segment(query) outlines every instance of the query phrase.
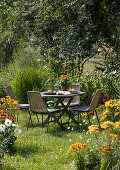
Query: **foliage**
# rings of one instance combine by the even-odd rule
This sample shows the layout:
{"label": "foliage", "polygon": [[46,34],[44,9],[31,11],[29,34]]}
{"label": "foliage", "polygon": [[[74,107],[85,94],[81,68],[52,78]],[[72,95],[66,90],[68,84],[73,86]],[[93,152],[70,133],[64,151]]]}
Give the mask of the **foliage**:
{"label": "foliage", "polygon": [[103,114],[103,115],[100,120],[101,122],[107,120],[105,121],[110,121],[114,122],[119,121],[120,117],[120,100],[110,100],[106,102],[105,105],[106,109],[104,113]]}
{"label": "foliage", "polygon": [[59,81],[60,86],[66,86],[66,87],[70,86],[71,83],[67,75],[63,75],[63,76],[57,78],[58,83]]}
{"label": "foliage", "polygon": [[8,118],[12,120],[15,120],[15,115],[18,111],[19,112],[20,109],[15,106],[18,104],[18,101],[10,98],[10,96],[6,96],[6,97],[0,99],[0,108],[2,109],[1,112],[0,118]]}
{"label": "foliage", "polygon": [[70,151],[73,150],[73,155],[75,155],[76,161],[76,165],[78,170],[84,169],[82,170],[86,169],[85,166],[86,168],[85,161],[85,160],[83,156],[81,155],[80,150],[88,146],[86,144],[82,144],[78,142],[79,143],[75,143],[71,145],[67,152],[68,153],[72,152]]}
{"label": "foliage", "polygon": [[[109,110],[107,110],[106,120],[104,119],[103,121],[105,120],[105,122],[102,123],[101,128],[105,130],[103,132],[104,136],[104,140],[101,144],[101,138],[100,140],[97,136],[97,133],[99,133],[99,129],[97,125],[92,125],[88,127],[90,133],[94,133],[96,137],[97,141],[98,148],[100,152],[101,156],[101,170],[104,169],[113,169],[117,167],[119,167],[119,159],[120,161],[119,152],[119,138],[120,138],[119,134],[120,126],[120,122],[116,120],[118,119],[113,118],[113,116],[109,116],[112,112],[112,115],[115,115],[116,113],[116,108],[112,109],[115,105],[118,110],[119,110],[119,105],[120,107],[119,100],[117,104],[113,104],[113,100],[109,100],[109,101],[105,103],[105,106],[109,107]],[[107,121],[106,122],[107,118],[109,118],[109,121]]]}
{"label": "foliage", "polygon": [[[114,1],[104,0],[99,2],[97,1],[89,1],[85,0],[79,1],[68,0],[64,1],[63,0],[51,1],[46,0],[45,2],[41,1],[32,2],[31,0],[20,1],[10,1],[12,0],[6,1],[1,3],[2,9],[2,13],[1,17],[2,21],[1,28],[1,40],[3,43],[3,49],[1,50],[5,58],[5,62],[7,62],[13,58],[12,54],[22,42],[25,42],[25,46],[29,45],[38,49],[42,57],[46,62],[50,64],[51,68],[54,73],[63,74],[67,74],[67,70],[72,73],[72,77],[77,72],[79,78],[83,70],[83,67],[86,61],[87,61],[97,53],[98,53],[98,46],[108,45],[115,50],[114,52],[118,59],[119,49],[119,5],[118,1]],[[62,73],[61,72],[62,67]]]}
{"label": "foliage", "polygon": [[0,97],[4,97],[6,94],[4,89],[5,85],[5,83],[1,77],[0,82]]}
{"label": "foliage", "polygon": [[47,74],[41,67],[41,70],[38,70],[32,67],[29,67],[23,70],[19,73],[18,74],[16,78],[16,86],[15,84],[16,90],[16,94],[19,100],[26,103],[27,101],[28,103],[27,96],[27,91],[44,91],[45,87],[46,77],[47,79]]}
{"label": "foliage", "polygon": [[15,133],[19,134],[22,132],[20,131],[22,130],[18,129],[18,125],[16,125],[13,123],[11,122],[13,121],[6,118],[4,124],[0,124],[0,150],[1,156],[4,156],[5,153],[12,153],[14,151],[13,146],[14,148],[15,141],[17,138],[15,135]]}
{"label": "foliage", "polygon": [[15,125],[14,122],[16,120],[15,117],[15,112],[20,111],[14,106],[19,102],[12,99],[8,96],[5,97],[7,98],[1,98],[0,101],[1,102],[0,105],[0,124],[1,122],[0,127],[0,155],[1,157],[4,156],[5,153],[12,153],[14,150],[13,149],[15,142],[15,140],[18,138],[15,135],[15,133],[21,133],[21,130],[18,129],[18,125]]}
{"label": "foliage", "polygon": [[81,97],[81,104],[89,105],[91,95],[92,97],[94,93],[95,95],[96,90],[100,89],[104,89],[103,90],[104,95],[110,98],[114,98],[119,99],[120,93],[120,88],[119,90],[120,83],[119,85],[120,79],[120,75],[119,77],[120,73],[119,72],[114,74],[114,72],[109,73],[95,72],[94,73],[83,75],[81,76],[80,83],[81,87],[81,91],[85,91],[87,92],[86,95],[86,99],[82,99]]}

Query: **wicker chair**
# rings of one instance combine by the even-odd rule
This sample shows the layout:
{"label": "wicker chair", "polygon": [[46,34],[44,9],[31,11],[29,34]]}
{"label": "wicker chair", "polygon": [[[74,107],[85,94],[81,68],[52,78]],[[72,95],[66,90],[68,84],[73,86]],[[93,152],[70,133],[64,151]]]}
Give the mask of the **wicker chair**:
{"label": "wicker chair", "polygon": [[[28,100],[30,107],[30,113],[29,111],[30,116],[29,118],[28,125],[27,129],[28,129],[30,122],[32,114],[35,113],[36,115],[38,114],[42,114],[42,126],[44,126],[47,122],[49,126],[50,121],[51,122],[53,122],[53,121],[49,119],[52,118],[54,119],[54,122],[58,123],[58,124],[63,130],[63,126],[62,123],[59,122],[59,119],[60,117],[57,118],[55,115],[56,113],[60,113],[62,110],[56,108],[50,109],[48,109],[46,104],[40,93],[41,92],[32,91],[28,91]],[[47,119],[43,122],[43,115],[46,114],[48,115]],[[47,127],[47,133],[48,131],[48,125]]]}
{"label": "wicker chair", "polygon": [[98,122],[98,123],[100,127],[100,122],[97,114],[96,109],[98,106],[99,99],[102,93],[102,89],[98,90],[97,90],[90,104],[90,106],[76,106],[70,107],[70,110],[73,111],[78,111],[79,113],[83,112],[87,112],[88,120],[89,120],[89,124],[91,124],[89,116],[89,113],[88,112],[92,111],[96,113],[96,115]]}
{"label": "wicker chair", "polygon": [[[70,106],[75,106],[80,104],[80,96],[74,96],[72,102],[71,101]],[[76,91],[80,91],[80,84],[72,84],[72,89],[75,89]],[[66,98],[65,101],[67,100]]]}
{"label": "wicker chair", "polygon": [[[75,106],[80,104],[80,96],[74,96],[71,103],[70,102],[70,106]],[[80,84],[72,84],[72,89],[75,89],[76,91],[80,91]],[[67,104],[69,100],[70,99],[66,98],[64,100],[64,105],[68,105]],[[58,105],[61,106],[61,104]]]}
{"label": "wicker chair", "polygon": [[[17,100],[17,98],[14,93],[11,87],[12,86],[7,86],[5,87],[7,95],[11,97],[11,99]],[[29,109],[29,104],[18,104],[15,106],[21,109]],[[17,122],[18,120],[18,113],[17,115]]]}

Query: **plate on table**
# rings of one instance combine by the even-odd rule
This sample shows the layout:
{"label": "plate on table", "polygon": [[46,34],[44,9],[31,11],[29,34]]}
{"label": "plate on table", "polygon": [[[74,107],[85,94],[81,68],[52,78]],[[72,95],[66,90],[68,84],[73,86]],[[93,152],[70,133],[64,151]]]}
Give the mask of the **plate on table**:
{"label": "plate on table", "polygon": [[72,94],[77,94],[79,92],[77,91],[68,91]]}
{"label": "plate on table", "polygon": [[51,93],[47,92],[44,92],[44,94],[49,95],[56,95],[56,93],[54,92],[49,92]]}

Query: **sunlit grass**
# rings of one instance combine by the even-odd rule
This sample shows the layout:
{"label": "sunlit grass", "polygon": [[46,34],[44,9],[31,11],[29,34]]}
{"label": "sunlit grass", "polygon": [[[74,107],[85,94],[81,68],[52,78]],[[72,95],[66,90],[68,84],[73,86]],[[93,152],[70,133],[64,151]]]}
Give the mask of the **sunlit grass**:
{"label": "sunlit grass", "polygon": [[[74,170],[76,169],[74,161],[74,157],[69,154],[67,154],[67,151],[72,143],[80,142],[83,143],[87,143],[88,147],[92,147],[94,150],[94,148],[97,144],[96,145],[96,140],[94,135],[87,132],[89,124],[88,123],[87,118],[81,118],[79,126],[76,125],[72,123],[68,126],[69,125],[65,125],[63,132],[60,127],[55,123],[50,123],[48,133],[47,132],[47,124],[46,126],[42,128],[41,125],[41,116],[39,116],[40,122],[38,122],[36,116],[32,118],[34,126],[30,126],[27,132],[27,123],[29,116],[27,112],[21,112],[19,116],[19,121],[18,123],[22,132],[20,135],[17,135],[17,139],[15,145],[16,150],[14,154],[10,156],[6,154],[3,160],[2,159],[3,164],[1,168],[6,170],[9,169],[13,170],[22,169],[22,170],[26,169],[30,170],[34,169],[49,170],[54,170],[58,169],[65,170],[73,169]],[[96,119],[92,119],[90,120],[94,122],[97,124],[97,123]],[[83,154],[86,155],[85,150],[83,150]],[[101,137],[102,133],[102,131],[100,135]]]}

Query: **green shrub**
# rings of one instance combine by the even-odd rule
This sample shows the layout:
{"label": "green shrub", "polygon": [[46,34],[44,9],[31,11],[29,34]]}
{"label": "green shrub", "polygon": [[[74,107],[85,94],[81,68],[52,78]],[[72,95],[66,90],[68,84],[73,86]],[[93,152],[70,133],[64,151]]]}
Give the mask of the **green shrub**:
{"label": "green shrub", "polygon": [[15,83],[16,90],[16,94],[18,98],[19,101],[27,103],[25,102],[29,101],[27,99],[27,91],[33,91],[31,90],[38,91],[42,91],[46,88],[45,87],[44,85],[47,78],[47,73],[45,73],[42,69],[41,71],[36,69],[32,67],[29,67],[25,69],[18,74],[16,78],[16,85]]}
{"label": "green shrub", "polygon": [[81,91],[85,91],[86,93],[86,97],[82,99],[81,97],[81,104],[89,105],[90,101],[90,97],[91,97],[95,94],[96,90],[100,89],[104,89],[103,90],[105,94],[106,95],[110,98],[115,99],[113,98],[118,99],[119,99],[120,95],[120,72],[113,72],[109,73],[101,72],[94,72],[94,73],[83,75],[81,76],[80,83],[81,87]]}
{"label": "green shrub", "polygon": [[1,77],[0,82],[0,98],[4,97],[6,95],[5,88],[5,83],[2,79]]}

